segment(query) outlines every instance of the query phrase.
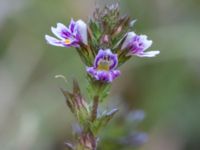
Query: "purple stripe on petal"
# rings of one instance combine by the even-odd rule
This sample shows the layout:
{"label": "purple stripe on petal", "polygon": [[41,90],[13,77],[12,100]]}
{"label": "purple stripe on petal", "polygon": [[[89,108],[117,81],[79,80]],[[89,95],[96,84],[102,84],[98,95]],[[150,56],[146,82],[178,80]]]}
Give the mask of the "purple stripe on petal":
{"label": "purple stripe on petal", "polygon": [[97,68],[98,66],[99,60],[102,59],[103,59],[104,55],[104,50],[100,49],[98,53],[95,58],[94,63],[94,67]]}
{"label": "purple stripe on petal", "polygon": [[117,54],[113,54],[115,55],[112,55],[110,59],[114,62],[113,63],[110,67],[110,70],[115,69],[117,67],[118,63],[118,58]]}
{"label": "purple stripe on petal", "polygon": [[52,32],[59,38],[62,39],[66,39],[67,38],[71,35],[67,27],[64,25],[60,23],[57,23],[57,27],[56,28],[54,27],[51,28]]}
{"label": "purple stripe on petal", "polygon": [[75,22],[73,19],[71,19],[69,27],[70,32],[72,32],[73,34],[75,27],[76,23]]}
{"label": "purple stripe on petal", "polygon": [[61,36],[65,38],[65,39],[71,37],[73,35],[69,32],[68,28],[67,30],[62,30],[61,32]]}

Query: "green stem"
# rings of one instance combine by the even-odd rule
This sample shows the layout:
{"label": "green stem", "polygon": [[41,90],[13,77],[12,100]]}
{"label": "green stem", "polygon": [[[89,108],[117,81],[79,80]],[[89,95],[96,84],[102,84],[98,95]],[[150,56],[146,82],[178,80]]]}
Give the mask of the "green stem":
{"label": "green stem", "polygon": [[93,106],[91,116],[91,121],[94,122],[97,117],[97,113],[99,101],[99,96],[95,96],[93,102]]}

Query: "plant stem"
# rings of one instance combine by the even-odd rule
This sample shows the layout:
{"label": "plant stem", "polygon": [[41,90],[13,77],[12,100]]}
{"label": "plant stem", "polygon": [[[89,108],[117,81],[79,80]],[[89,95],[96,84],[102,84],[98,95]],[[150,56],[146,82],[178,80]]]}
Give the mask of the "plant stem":
{"label": "plant stem", "polygon": [[96,120],[95,119],[97,118],[97,113],[99,101],[99,96],[94,96],[93,104],[91,116],[91,120],[92,122]]}

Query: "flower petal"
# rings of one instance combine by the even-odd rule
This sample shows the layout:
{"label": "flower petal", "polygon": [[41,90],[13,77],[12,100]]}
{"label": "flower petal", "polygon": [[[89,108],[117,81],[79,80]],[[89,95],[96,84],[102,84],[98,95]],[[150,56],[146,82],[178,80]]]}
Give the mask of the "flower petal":
{"label": "flower petal", "polygon": [[48,43],[52,45],[57,46],[64,47],[63,42],[55,38],[48,35],[45,35],[45,38]]}
{"label": "flower petal", "polygon": [[71,33],[70,33],[68,28],[64,25],[61,23],[57,23],[57,27],[56,28],[54,27],[51,28],[52,32],[59,38],[61,39],[65,39],[69,37],[70,35],[71,37]]}
{"label": "flower petal", "polygon": [[140,35],[140,40],[143,41],[144,45],[144,51],[151,47],[151,46],[153,42],[152,40],[148,40],[148,37],[145,35]]}
{"label": "flower petal", "polygon": [[86,71],[91,75],[94,76],[95,74],[95,69],[92,67],[86,67]]}
{"label": "flower petal", "polygon": [[121,75],[121,74],[120,70],[115,70],[111,71],[112,78],[113,80],[119,76]]}
{"label": "flower petal", "polygon": [[123,43],[122,47],[121,48],[122,50],[127,48],[132,41],[132,40],[136,35],[136,33],[134,32],[128,32],[126,36],[126,38],[124,42]]}
{"label": "flower petal", "polygon": [[86,23],[81,20],[79,20],[76,22],[78,33],[80,36],[81,41],[85,44],[87,45],[88,44],[87,33],[87,27]]}
{"label": "flower petal", "polygon": [[115,70],[111,71],[97,71],[97,73],[95,77],[97,80],[100,80],[104,82],[110,83],[116,78],[120,75],[120,71],[118,70]]}
{"label": "flower petal", "polygon": [[154,57],[160,53],[160,51],[147,51],[149,52],[145,52],[140,54],[136,54],[137,56],[142,57]]}
{"label": "flower petal", "polygon": [[69,27],[70,32],[72,32],[73,34],[76,24],[76,22],[72,19],[71,19]]}
{"label": "flower petal", "polygon": [[105,55],[113,55],[113,54],[110,49],[105,49],[107,50],[104,50]]}

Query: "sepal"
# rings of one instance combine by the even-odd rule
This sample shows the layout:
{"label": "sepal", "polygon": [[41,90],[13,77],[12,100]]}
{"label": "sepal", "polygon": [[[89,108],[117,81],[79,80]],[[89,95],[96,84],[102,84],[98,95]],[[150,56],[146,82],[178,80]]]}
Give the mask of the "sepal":
{"label": "sepal", "polygon": [[77,81],[74,80],[73,85],[73,92],[66,91],[62,89],[61,90],[66,99],[66,102],[71,111],[76,117],[80,124],[86,124],[88,123],[89,115],[89,107],[87,103],[84,99],[82,95],[78,84]]}
{"label": "sepal", "polygon": [[89,75],[87,77],[89,83],[87,87],[88,94],[91,99],[93,99],[97,94],[99,98],[100,103],[101,102],[103,102],[107,96],[108,96],[110,92],[111,84],[103,82],[96,80]]}

